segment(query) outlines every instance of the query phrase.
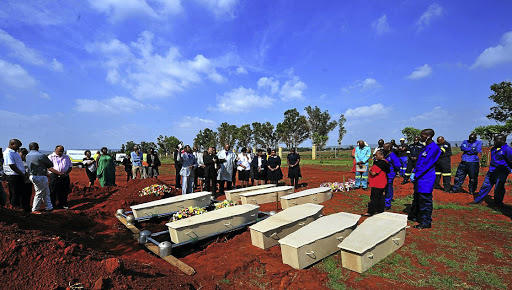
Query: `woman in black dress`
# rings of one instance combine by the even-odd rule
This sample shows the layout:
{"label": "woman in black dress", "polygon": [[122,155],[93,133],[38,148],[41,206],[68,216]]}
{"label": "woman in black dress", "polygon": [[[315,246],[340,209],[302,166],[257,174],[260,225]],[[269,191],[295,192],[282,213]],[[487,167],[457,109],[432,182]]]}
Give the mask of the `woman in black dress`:
{"label": "woman in black dress", "polygon": [[291,186],[295,186],[295,189],[299,188],[298,187],[298,180],[301,176],[302,177],[299,164],[300,162],[300,154],[296,153],[294,148],[291,148],[290,152],[287,157],[288,166],[289,166],[288,174],[288,178],[290,178],[291,184]]}
{"label": "woman in black dress", "polygon": [[268,172],[267,177],[268,175],[268,180],[273,184],[277,184],[279,180],[283,178],[283,175],[280,167],[281,165],[281,160],[279,156],[276,156],[276,151],[271,149],[271,153],[267,161]]}
{"label": "woman in black dress", "polygon": [[91,151],[87,149],[84,153],[86,157],[84,158],[83,159],[83,163],[85,166],[86,173],[88,177],[89,181],[89,183],[88,187],[92,187],[97,177],[97,164],[96,160],[92,157],[91,156]]}

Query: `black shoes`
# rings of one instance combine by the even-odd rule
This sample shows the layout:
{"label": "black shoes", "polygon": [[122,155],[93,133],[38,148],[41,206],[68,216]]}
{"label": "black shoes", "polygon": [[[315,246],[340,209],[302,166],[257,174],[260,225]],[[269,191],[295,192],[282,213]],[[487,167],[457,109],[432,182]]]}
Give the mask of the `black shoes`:
{"label": "black shoes", "polygon": [[420,229],[423,229],[431,228],[431,225],[427,225],[420,224],[416,225],[415,224],[414,228],[422,230]]}
{"label": "black shoes", "polygon": [[468,205],[475,205],[480,204],[483,202],[481,201],[476,202],[478,201],[471,201],[473,202],[469,202]]}

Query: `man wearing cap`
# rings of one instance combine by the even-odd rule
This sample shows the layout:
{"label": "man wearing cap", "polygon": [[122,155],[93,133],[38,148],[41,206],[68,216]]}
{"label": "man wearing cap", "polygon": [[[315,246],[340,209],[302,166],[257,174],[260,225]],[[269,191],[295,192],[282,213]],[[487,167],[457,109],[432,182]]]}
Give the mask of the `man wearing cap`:
{"label": "man wearing cap", "polygon": [[491,151],[491,158],[489,170],[486,176],[480,191],[474,195],[474,201],[470,204],[477,204],[481,203],[485,196],[489,193],[493,186],[495,186],[494,195],[494,201],[496,206],[502,206],[505,193],[505,185],[507,178],[511,171],[512,165],[512,148],[506,144],[506,139],[504,135],[501,134],[496,136],[494,140],[495,144]]}
{"label": "man wearing cap", "polygon": [[468,140],[464,140],[460,147],[460,148],[463,153],[461,160],[461,162],[458,166],[453,186],[450,192],[453,193],[461,192],[462,185],[467,175],[469,175],[470,180],[468,186],[469,194],[474,194],[478,184],[478,180],[480,161],[478,154],[481,153],[482,147],[482,142],[478,140],[476,134],[472,133],[469,136]]}
{"label": "man wearing cap", "polygon": [[[443,136],[439,136],[437,139],[437,144],[441,150],[441,155],[435,165],[435,171],[436,177],[434,187],[436,189],[442,189],[446,192],[450,192],[451,188],[451,160],[452,152],[450,143],[445,140]],[[441,179],[441,175],[443,179],[443,188],[440,184]]]}
{"label": "man wearing cap", "polygon": [[408,147],[406,143],[405,145],[405,138],[401,138],[400,141],[400,146],[399,144],[396,153],[397,155],[400,160],[401,165],[400,168],[400,175],[402,178],[405,174],[405,173],[407,166],[407,153]]}

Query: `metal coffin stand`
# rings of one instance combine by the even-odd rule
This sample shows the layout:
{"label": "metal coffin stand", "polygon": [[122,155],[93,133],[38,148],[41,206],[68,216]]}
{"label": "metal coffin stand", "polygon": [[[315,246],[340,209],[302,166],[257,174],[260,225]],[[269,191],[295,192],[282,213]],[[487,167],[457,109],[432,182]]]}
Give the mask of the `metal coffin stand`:
{"label": "metal coffin stand", "polygon": [[173,213],[185,208],[191,207],[205,207],[209,205],[211,201],[211,192],[198,192],[189,194],[176,196],[144,203],[137,205],[131,206],[132,212],[135,218],[138,219],[144,217],[148,217],[160,215],[169,213]]}
{"label": "metal coffin stand", "polygon": [[305,204],[284,210],[250,227],[251,239],[253,245],[262,249],[266,249],[278,244],[279,239],[283,238],[320,217],[323,206],[314,204]]}
{"label": "metal coffin stand", "polygon": [[241,194],[262,189],[276,187],[276,184],[262,184],[264,185],[259,185],[243,188],[225,191],[225,195],[227,200],[230,200],[236,203],[240,204],[241,202],[240,194]]}
{"label": "metal coffin stand", "polygon": [[309,203],[319,204],[324,202],[332,198],[332,190],[328,187],[319,187],[315,188],[309,189],[281,197],[281,208],[286,209],[290,207],[302,204]]}
{"label": "metal coffin stand", "polygon": [[168,223],[166,225],[169,229],[172,243],[180,243],[197,240],[213,234],[235,228],[241,225],[246,224],[257,219],[259,206],[253,205],[240,205],[236,206],[230,207],[220,209],[184,219]]}
{"label": "metal coffin stand", "polygon": [[343,212],[322,217],[305,226],[284,238],[280,240],[281,250],[283,263],[291,266],[296,269],[303,269],[339,251],[338,244],[351,233],[356,226],[361,216]]}
{"label": "metal coffin stand", "polygon": [[240,194],[242,204],[251,204],[256,205],[275,202],[278,202],[281,197],[290,194],[294,192],[294,186],[279,186],[270,188],[262,189],[246,193]]}
{"label": "metal coffin stand", "polygon": [[407,222],[407,215],[384,212],[373,216],[367,219],[354,230],[351,235],[344,239],[338,246],[341,250],[342,265],[346,268],[359,273],[363,273],[372,266],[392,253],[402,246],[405,241]]}

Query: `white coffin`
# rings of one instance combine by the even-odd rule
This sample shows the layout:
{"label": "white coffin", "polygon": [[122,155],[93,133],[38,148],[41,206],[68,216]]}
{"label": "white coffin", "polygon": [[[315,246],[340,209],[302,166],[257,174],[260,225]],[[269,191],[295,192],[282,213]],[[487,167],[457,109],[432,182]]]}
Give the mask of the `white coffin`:
{"label": "white coffin", "polygon": [[323,206],[314,204],[304,204],[299,206],[293,207],[282,211],[250,227],[251,239],[253,245],[260,248],[265,249],[278,244],[279,239],[283,238],[320,217]]}
{"label": "white coffin", "polygon": [[188,207],[204,207],[208,206],[211,202],[211,192],[197,192],[188,194],[176,196],[144,203],[137,205],[131,206],[132,211],[135,218],[143,217],[166,213],[175,212]]}
{"label": "white coffin", "polygon": [[283,196],[294,193],[294,186],[279,186],[277,187],[267,188],[240,194],[242,204],[256,204],[254,205],[276,202]]}
{"label": "white coffin", "polygon": [[341,250],[342,265],[346,268],[361,273],[365,271],[369,268],[395,251],[403,245],[405,241],[406,228],[407,224],[407,215],[385,212],[368,218],[353,231],[351,235],[344,239],[338,246]]}
{"label": "white coffin", "polygon": [[[361,216],[349,213],[342,212],[329,215],[320,218],[301,228],[282,239],[278,240],[281,246],[282,259],[284,264],[287,264],[296,269],[302,269],[313,264],[338,251],[339,251],[338,244],[351,233],[356,226]],[[296,208],[301,206],[291,207]]]}
{"label": "white coffin", "polygon": [[281,197],[281,205],[282,209],[285,209],[294,206],[302,204],[309,203],[319,204],[324,202],[332,198],[332,190],[328,187],[320,187],[316,188],[309,189]]}
{"label": "white coffin", "polygon": [[236,203],[240,203],[241,201],[240,194],[249,192],[261,189],[276,187],[276,184],[262,184],[264,185],[259,185],[243,188],[232,190],[225,191],[225,195],[227,200],[230,200]]}
{"label": "white coffin", "polygon": [[229,230],[250,222],[255,221],[258,217],[258,212],[259,206],[251,205],[240,205],[236,206],[224,208],[212,211],[199,215],[168,223],[166,225],[169,229],[172,242],[179,243],[203,238],[212,234]]}

